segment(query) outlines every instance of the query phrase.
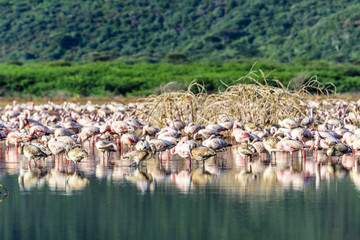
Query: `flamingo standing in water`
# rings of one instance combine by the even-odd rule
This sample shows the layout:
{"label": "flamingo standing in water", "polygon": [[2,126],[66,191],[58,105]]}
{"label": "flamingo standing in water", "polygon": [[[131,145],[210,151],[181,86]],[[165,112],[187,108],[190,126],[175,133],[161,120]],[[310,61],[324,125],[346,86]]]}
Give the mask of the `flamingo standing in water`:
{"label": "flamingo standing in water", "polygon": [[147,150],[149,147],[149,142],[143,138],[142,138],[136,143],[135,148],[137,150]]}
{"label": "flamingo standing in water", "polygon": [[347,153],[351,153],[352,151],[352,149],[346,145],[340,142],[331,142],[327,151],[326,152],[326,153],[329,158],[329,163],[330,161],[330,157],[333,156],[340,157],[345,154]]}
{"label": "flamingo standing in water", "polygon": [[116,144],[110,141],[107,141],[97,138],[95,145],[96,149],[98,149],[101,153],[102,151],[103,158],[104,160],[104,153],[105,151],[107,155],[107,159],[109,159],[110,155],[110,152],[115,152],[117,151],[117,147]]}
{"label": "flamingo standing in water", "polygon": [[129,159],[134,161],[133,164],[135,163],[135,166],[140,166],[141,162],[149,159],[153,157],[157,150],[155,145],[154,144],[150,144],[149,147],[149,149],[145,150],[137,150],[130,152],[126,153],[123,157],[125,159]]}
{"label": "flamingo standing in water", "polygon": [[[151,139],[150,141],[149,139],[149,144],[154,144],[156,148],[156,151],[159,152],[159,157],[161,161],[161,153],[164,151],[172,149],[174,146],[175,148],[175,144],[169,141],[161,139]],[[170,152],[168,152],[168,162],[170,159]]]}
{"label": "flamingo standing in water", "polygon": [[46,158],[47,156],[47,154],[45,153],[38,147],[29,143],[21,143],[19,148],[18,151],[21,155],[23,155],[28,158],[35,161],[35,165],[36,163],[35,157],[36,158]]}
{"label": "flamingo standing in water", "polygon": [[230,147],[233,145],[220,138],[218,138],[214,135],[211,136],[211,137],[203,141],[203,145],[209,148],[211,148],[216,151],[226,151],[226,147]]}
{"label": "flamingo standing in water", "polygon": [[276,148],[279,150],[285,151],[290,153],[291,157],[291,161],[293,161],[293,153],[294,151],[298,151],[302,149],[303,149],[304,145],[299,141],[290,139],[290,137],[286,137],[284,138],[276,144]]}
{"label": "flamingo standing in water", "polygon": [[250,158],[250,162],[252,162],[252,156],[256,151],[256,150],[253,146],[246,142],[244,142],[242,143],[236,147],[236,152],[241,155],[244,159],[248,156]]}
{"label": "flamingo standing in water", "polygon": [[205,168],[205,161],[211,157],[216,156],[216,152],[212,149],[207,147],[197,147],[192,149],[189,144],[189,146],[188,147],[191,159],[194,159],[198,161],[202,161],[203,165],[203,171]]}
{"label": "flamingo standing in water", "polygon": [[[126,133],[122,135],[120,140],[121,144],[123,144],[127,145],[130,150],[130,147],[135,146],[138,141],[141,140],[134,134],[130,133]],[[121,155],[123,150],[122,147],[122,146],[120,146],[121,148]]]}
{"label": "flamingo standing in water", "polygon": [[69,145],[66,147],[65,154],[66,158],[69,160],[73,161],[75,165],[75,166],[77,170],[77,163],[81,161],[83,159],[89,156],[89,154],[83,149],[79,146],[75,146]]}
{"label": "flamingo standing in water", "polygon": [[[270,164],[272,161],[272,156],[274,152],[280,151],[276,146],[277,144],[281,139],[278,134],[271,137],[264,137],[263,140],[263,144],[265,149],[269,152],[270,156]],[[275,160],[276,163],[276,154],[274,154]]]}

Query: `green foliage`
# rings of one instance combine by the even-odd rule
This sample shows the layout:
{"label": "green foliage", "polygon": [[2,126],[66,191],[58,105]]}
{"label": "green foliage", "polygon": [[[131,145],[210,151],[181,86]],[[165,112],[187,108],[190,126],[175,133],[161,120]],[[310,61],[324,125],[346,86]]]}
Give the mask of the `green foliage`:
{"label": "green foliage", "polygon": [[360,54],[360,2],[355,0],[340,1],[292,0],[287,1],[251,0],[200,1],[188,0],[180,1],[160,0],[149,1],[117,0],[108,1],[92,0],[66,0],[62,1],[48,0],[19,0],[15,1],[1,1],[0,6],[0,58],[4,61],[13,60],[30,61],[50,61],[62,59],[74,61],[83,60],[90,61],[108,61],[120,57],[134,59],[146,57],[153,62],[163,60],[168,53],[185,54],[191,61],[206,60],[215,61],[259,57],[285,62],[301,59],[315,60],[324,59],[336,62],[347,62],[358,63]]}
{"label": "green foliage", "polygon": [[171,54],[167,54],[166,57],[167,62],[171,63],[176,64],[184,63],[188,61],[187,56],[185,54],[177,53],[169,53]]}
{"label": "green foliage", "polygon": [[120,53],[115,51],[107,51],[105,52],[92,52],[84,55],[83,58],[86,62],[91,62],[104,61],[108,61],[113,60],[119,57],[120,55]]}
{"label": "green foliage", "polygon": [[[176,81],[177,91],[180,88],[185,89],[190,82],[195,79],[206,87],[209,92],[214,92],[225,89],[227,85],[238,83],[237,79],[247,74],[253,65],[253,60],[230,61],[214,63],[200,62],[177,64],[165,63],[152,63],[132,61],[128,62],[118,61],[79,63],[72,63],[63,60],[45,63],[27,63],[22,65],[12,64],[0,64],[0,96],[22,95],[26,96],[31,95],[40,97],[45,96],[53,97],[59,95],[104,96],[110,94],[128,96],[134,95],[141,96],[158,93],[160,85]],[[295,62],[290,64],[280,63],[275,61],[261,60],[255,66],[254,70],[262,69],[271,84],[271,79],[278,79],[286,86],[293,88],[299,88],[301,84],[309,82],[310,78],[316,75],[318,80],[322,83],[333,82],[337,87],[337,92],[344,92],[355,91],[360,88],[360,66],[349,64],[331,64],[325,61]],[[263,77],[259,73],[257,80],[263,83]]]}
{"label": "green foliage", "polygon": [[53,61],[47,62],[47,65],[51,67],[60,66],[70,66],[72,65],[71,62],[63,60],[56,60],[58,61]]}

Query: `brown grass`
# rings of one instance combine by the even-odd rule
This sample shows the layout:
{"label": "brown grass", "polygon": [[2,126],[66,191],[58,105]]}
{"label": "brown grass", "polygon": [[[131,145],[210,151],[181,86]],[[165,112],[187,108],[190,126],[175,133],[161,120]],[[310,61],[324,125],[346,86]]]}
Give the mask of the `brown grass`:
{"label": "brown grass", "polygon": [[[189,86],[187,91],[182,91],[170,92],[166,91],[167,86],[164,87],[162,94],[150,96],[141,100],[148,104],[145,113],[148,117],[148,121],[152,124],[161,127],[165,124],[167,119],[178,119],[184,122],[191,121],[200,124],[207,124],[213,122],[217,122],[220,115],[225,115],[234,121],[235,119],[257,123],[261,125],[277,123],[279,119],[290,118],[300,118],[306,116],[307,101],[315,98],[322,99],[329,99],[329,93],[326,86],[321,86],[315,76],[307,85],[303,85],[299,90],[289,90],[289,87],[282,85],[278,80],[268,80],[266,75],[260,69],[258,73],[251,70],[247,75],[237,80],[238,84],[231,86],[227,86],[226,90],[212,94],[208,94],[203,86],[194,81]],[[263,84],[255,79],[256,74],[260,74],[264,80]],[[317,95],[310,94],[310,90],[317,92]],[[250,80],[253,84],[244,84]]]}

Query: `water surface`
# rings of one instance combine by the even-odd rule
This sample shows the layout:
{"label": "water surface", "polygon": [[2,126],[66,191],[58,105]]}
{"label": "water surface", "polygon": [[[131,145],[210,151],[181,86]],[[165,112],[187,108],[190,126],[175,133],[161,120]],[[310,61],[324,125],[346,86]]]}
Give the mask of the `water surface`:
{"label": "water surface", "polygon": [[186,160],[174,156],[168,161],[165,153],[162,162],[157,158],[148,162],[140,170],[147,173],[150,180],[146,181],[131,180],[126,176],[135,172],[134,168],[128,167],[129,162],[122,160],[117,153],[107,160],[86,146],[91,155],[79,164],[77,173],[72,163],[66,164],[64,159],[57,160],[50,157],[36,166],[23,157],[16,154],[16,149],[7,152],[3,144],[0,164],[0,182],[12,193],[5,198],[3,188],[0,197],[4,199],[0,204],[0,229],[1,239],[171,239],[357,239],[360,233],[360,179],[355,163],[359,156],[345,156],[341,159],[344,169],[340,169],[340,165],[332,165],[339,170],[332,172],[325,155],[308,152],[305,161],[300,154],[291,161],[287,154],[278,154],[276,165],[269,165],[268,156],[256,157],[252,167],[257,177],[243,177],[236,175],[249,165],[244,159],[230,150],[205,164],[205,178],[201,164],[192,161],[190,170]]}

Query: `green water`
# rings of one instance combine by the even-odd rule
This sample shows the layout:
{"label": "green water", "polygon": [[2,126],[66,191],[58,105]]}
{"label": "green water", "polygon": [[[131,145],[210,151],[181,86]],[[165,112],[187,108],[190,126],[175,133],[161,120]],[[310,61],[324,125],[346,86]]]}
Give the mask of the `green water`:
{"label": "green water", "polygon": [[[73,174],[73,165],[66,166],[62,159],[58,164],[50,159],[36,168],[32,164],[31,171],[39,173],[36,177],[27,177],[26,181],[19,180],[19,176],[29,175],[28,160],[17,157],[6,156],[3,151],[0,166],[0,181],[11,193],[0,204],[0,239],[116,239],[358,239],[360,232],[360,193],[349,174],[339,178],[321,173],[319,165],[326,169],[326,163],[316,165],[309,157],[305,162],[295,159],[301,166],[301,170],[291,169],[293,180],[289,183],[278,178],[267,183],[260,173],[254,181],[240,182],[234,177],[242,168],[231,153],[225,154],[214,163],[208,165],[204,168],[213,174],[214,178],[206,183],[197,184],[193,181],[175,182],[174,175],[181,170],[186,170],[186,164],[181,159],[173,159],[169,162],[163,160],[161,165],[154,160],[154,168],[142,167],[142,171],[152,172],[153,181],[135,183],[124,179],[123,175],[135,170],[124,166],[124,162],[115,156],[109,161],[103,161],[98,157],[82,161],[78,171],[82,176],[77,177],[78,181],[84,183],[76,187],[70,185],[67,178]],[[50,179],[57,174],[56,185]],[[276,171],[281,172],[279,163]],[[312,167],[318,172],[310,172]],[[192,170],[198,165],[192,164]],[[5,197],[2,190],[1,197]],[[86,178],[89,182],[84,184]]]}

